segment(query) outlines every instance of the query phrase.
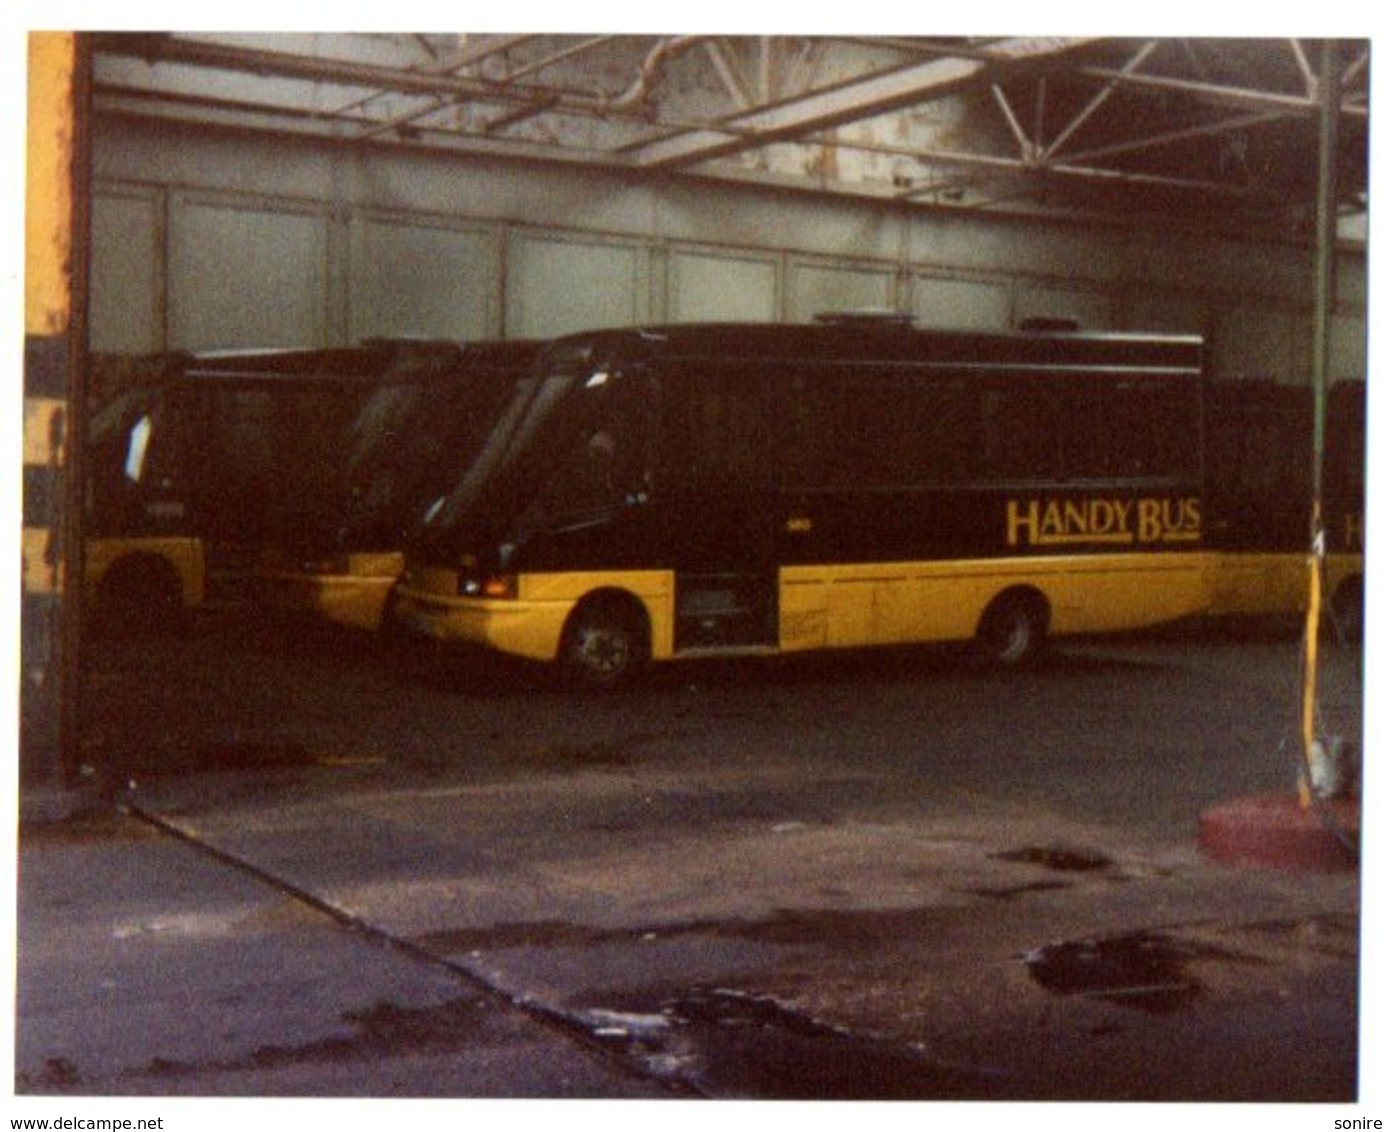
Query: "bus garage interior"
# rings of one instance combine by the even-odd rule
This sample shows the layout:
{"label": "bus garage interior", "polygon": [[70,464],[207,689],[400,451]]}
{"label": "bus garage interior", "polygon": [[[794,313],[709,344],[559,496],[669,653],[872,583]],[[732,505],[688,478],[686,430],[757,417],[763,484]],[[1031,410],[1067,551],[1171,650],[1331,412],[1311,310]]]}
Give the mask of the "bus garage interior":
{"label": "bus garage interior", "polygon": [[[16,779],[22,880],[16,1091],[33,1093],[297,1092],[311,1094],[1357,1101],[1371,41],[1364,39],[887,36],[721,34],[36,32],[30,35],[20,722]],[[448,654],[417,629],[446,577],[450,602],[519,598],[509,541],[493,573],[453,545],[442,561],[411,562],[407,537],[449,510],[460,467],[440,465],[440,453],[496,445],[510,396],[549,344],[585,332],[636,330],[635,342],[703,324],[825,329],[839,320],[867,340],[909,325],[976,343],[1043,334],[1055,359],[1094,357],[1080,342],[1132,344],[1136,388],[1172,362],[1135,342],[1188,343],[1204,374],[1191,447],[1200,486],[1146,485],[1176,544],[1203,561],[1204,603],[1175,626],[1059,641],[1042,665],[985,668],[948,648],[867,660],[855,649],[798,667],[752,657],[822,613],[787,588],[851,589],[861,557],[813,575],[812,565],[785,566],[762,649],[727,650],[709,669],[692,659],[608,693],[567,685],[515,658]],[[418,1077],[359,1077],[228,1049],[168,1050],[86,1038],[81,1057],[41,992],[59,966],[49,957],[43,884],[60,900],[70,862],[147,838],[277,887],[579,1051],[565,1085],[535,1069],[483,1082],[435,1067]],[[922,1019],[948,1008],[923,984],[887,992],[921,1011],[877,1012],[848,949],[923,947],[933,901],[882,863],[914,840],[982,848],[966,879],[925,881],[945,916],[964,891],[1043,905],[1050,888],[1202,875],[1165,907],[1166,936],[1139,910],[1140,900],[1089,927],[1041,911],[1039,931],[1104,949],[1109,940],[1170,942],[1185,964],[1214,967],[1260,935],[1270,970],[1319,968],[1320,1008],[1271,1026],[1285,1041],[1319,1044],[1326,1057],[1275,1086],[1261,1068],[1273,1038],[1233,1037],[1221,1006],[1253,991],[1231,973],[1190,980],[1151,966],[1132,988],[1072,997],[1032,964],[1077,958],[1000,937],[1001,954],[1061,1002],[1115,1010],[1120,995],[1181,987],[1179,1010],[1210,1018],[1193,1044],[1227,1042],[1245,1068],[1220,1083],[1186,1070],[1171,1005],[1057,1024],[1054,1059],[1089,1061],[1103,1040],[1114,1046],[1089,1084],[1034,1069],[1003,1021],[1019,1000],[1004,990],[981,991],[998,1012],[989,1025],[954,999],[954,1030]],[[622,931],[655,954],[695,923],[787,923],[829,937],[721,969],[713,952],[698,996],[652,958],[629,961]],[[985,802],[979,830],[936,799],[914,812],[892,747],[914,734],[915,781],[937,781],[928,750],[958,742],[919,712],[969,703],[1012,769],[958,769],[943,788]],[[1038,722],[1105,704],[1128,720],[1105,743],[1133,753],[1074,765],[1079,797],[1115,792],[1073,811],[1059,782],[1027,781]],[[535,647],[669,660],[686,633],[718,642],[720,619],[741,590],[701,589],[696,628],[652,631],[636,644],[613,617],[559,629]],[[416,805],[457,790],[452,819],[430,810],[431,845],[467,839],[475,904],[424,911],[361,891],[421,892],[464,865],[461,841],[441,859],[395,855]],[[1122,781],[1142,753],[1231,741],[1269,753],[1252,775],[1235,767]],[[672,826],[626,826],[615,810],[571,826],[571,809],[623,784],[636,799],[682,799],[681,851]],[[522,878],[488,865],[514,850],[515,832],[485,837],[500,805],[558,855]],[[781,1052],[778,1071],[740,1076],[721,1041],[763,1032]],[[1131,501],[1098,519],[1102,488],[1059,505],[1059,533],[1127,520]],[[903,729],[862,735],[858,712],[906,690]],[[740,856],[717,836],[783,838],[742,890]],[[323,1038],[311,1022],[263,1021],[260,1049]],[[896,557],[856,597],[858,616],[883,617]],[[583,370],[584,387],[627,388],[623,361]],[[1241,929],[1216,922],[1206,898],[1253,910]],[[289,828],[324,847],[346,840],[319,873]],[[1238,529],[1273,532],[1261,555],[1240,560]],[[1044,617],[1003,628],[997,659],[1011,659],[1012,633],[1043,631]],[[814,725],[818,704],[847,714],[840,771],[833,718]],[[829,522],[813,508],[786,517],[793,536]],[[603,893],[607,911],[581,924],[580,890]],[[398,1054],[467,1061],[465,1042]],[[705,460],[740,472],[737,434]],[[599,567],[559,567],[521,599]],[[702,1028],[719,1009],[781,1012]],[[526,876],[569,879],[524,898]],[[747,762],[746,743],[768,742],[768,766]],[[876,838],[859,856],[829,838]],[[1141,432],[1124,408],[1100,422]],[[628,490],[628,506],[646,505],[648,484]]]}

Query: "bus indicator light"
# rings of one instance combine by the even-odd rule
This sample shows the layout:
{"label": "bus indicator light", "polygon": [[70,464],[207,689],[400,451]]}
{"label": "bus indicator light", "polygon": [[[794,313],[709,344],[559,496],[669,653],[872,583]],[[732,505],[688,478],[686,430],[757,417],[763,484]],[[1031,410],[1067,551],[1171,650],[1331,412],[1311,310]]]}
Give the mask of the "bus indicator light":
{"label": "bus indicator light", "polygon": [[517,575],[502,575],[488,577],[482,584],[482,595],[488,598],[509,600],[514,599],[518,596]]}

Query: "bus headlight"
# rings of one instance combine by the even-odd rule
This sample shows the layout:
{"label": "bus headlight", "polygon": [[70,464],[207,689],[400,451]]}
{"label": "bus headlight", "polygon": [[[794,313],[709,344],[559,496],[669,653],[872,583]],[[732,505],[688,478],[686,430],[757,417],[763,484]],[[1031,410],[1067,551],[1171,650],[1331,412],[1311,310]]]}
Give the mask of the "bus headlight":
{"label": "bus headlight", "polygon": [[518,581],[516,575],[493,575],[482,577],[475,575],[460,575],[458,589],[460,596],[510,600],[518,597]]}
{"label": "bus headlight", "polygon": [[518,595],[518,580],[516,575],[504,573],[490,574],[484,572],[479,557],[472,554],[466,554],[459,557],[456,578],[456,591],[460,596],[499,599],[515,599]]}
{"label": "bus headlight", "polygon": [[482,591],[482,583],[480,575],[480,563],[478,557],[472,554],[462,554],[458,560],[456,579],[456,592],[461,596],[478,596]]}

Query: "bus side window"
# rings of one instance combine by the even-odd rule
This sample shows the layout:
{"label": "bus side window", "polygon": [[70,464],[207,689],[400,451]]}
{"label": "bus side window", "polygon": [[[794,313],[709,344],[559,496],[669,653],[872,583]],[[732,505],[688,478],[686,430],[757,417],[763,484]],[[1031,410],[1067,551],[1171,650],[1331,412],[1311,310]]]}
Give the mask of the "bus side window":
{"label": "bus side window", "polygon": [[1113,397],[1108,430],[1110,444],[1105,464],[1106,475],[1122,478],[1149,478],[1179,474],[1197,474],[1200,448],[1193,428],[1194,408],[1190,401],[1191,391],[1182,385],[1130,380],[1117,383],[1119,396]]}
{"label": "bus side window", "polygon": [[917,489],[967,482],[978,473],[980,446],[979,396],[964,380],[951,378],[926,379],[919,374],[888,369],[868,374],[827,374],[818,393],[796,469],[811,485],[842,490],[865,488]]}
{"label": "bus side window", "polygon": [[878,373],[823,372],[797,382],[790,391],[783,463],[785,487],[795,490],[842,492],[868,488],[916,489],[970,482],[980,473],[982,438],[980,395],[968,379],[951,377],[928,381],[919,375],[886,367]]}
{"label": "bus side window", "polygon": [[1048,389],[1018,386],[1011,388],[990,388],[984,391],[982,405],[984,436],[983,450],[984,479],[1000,481],[1051,481],[1059,478],[1061,429],[1059,400],[1056,392]]}
{"label": "bus side window", "polygon": [[767,399],[755,371],[734,374],[677,374],[665,386],[664,427],[665,461],[672,487],[682,493],[717,495],[748,492],[753,486],[766,483],[768,475],[767,456],[771,442]]}
{"label": "bus side window", "polygon": [[832,439],[839,431],[838,410],[840,402],[832,385],[835,379],[829,374],[818,374],[811,378],[799,375],[791,383],[782,407],[787,416],[784,442],[780,447],[783,486],[791,490],[818,491],[830,486],[835,459],[832,448]]}
{"label": "bus side window", "polygon": [[929,383],[911,375],[890,374],[875,384],[882,387],[873,395],[880,414],[874,478],[879,486],[908,488],[945,486],[970,482],[978,476],[981,445],[981,424],[978,392],[963,378],[937,379]]}
{"label": "bus side window", "polygon": [[1362,508],[1366,459],[1366,406],[1361,392],[1362,383],[1350,383],[1333,386],[1328,400],[1325,450],[1325,485],[1331,496],[1351,506]]}

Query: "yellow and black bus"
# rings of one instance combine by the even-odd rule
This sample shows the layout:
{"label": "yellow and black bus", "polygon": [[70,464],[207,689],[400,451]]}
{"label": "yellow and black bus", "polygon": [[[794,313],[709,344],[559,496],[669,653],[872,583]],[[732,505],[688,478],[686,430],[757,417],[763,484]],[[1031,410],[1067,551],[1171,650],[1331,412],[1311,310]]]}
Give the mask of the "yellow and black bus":
{"label": "yellow and black bus", "polygon": [[244,597],[263,556],[333,539],[341,526],[347,469],[344,454],[348,431],[364,401],[390,374],[446,364],[458,351],[452,344],[381,343],[329,349],[282,349],[96,357],[90,381],[92,410],[85,424],[85,528],[83,570],[85,607],[103,621],[129,628],[161,625],[208,600]]}
{"label": "yellow and black bus", "polygon": [[529,368],[542,346],[533,340],[511,340],[441,345],[404,352],[384,372],[341,433],[340,447],[343,463],[340,498],[328,501],[322,512],[334,521],[306,523],[295,536],[275,539],[261,551],[254,574],[258,600],[270,608],[352,628],[374,631],[381,627],[391,593],[403,568],[406,533],[424,505],[452,484],[459,466],[485,440],[498,413],[511,397],[515,380]]}
{"label": "yellow and black bus", "polygon": [[[1232,382],[1213,385],[1209,403],[1208,514],[1214,568],[1210,615],[1217,617],[1285,618],[1304,614],[1310,599],[1309,563],[1313,548],[1314,399],[1310,389],[1264,382]],[[1332,384],[1325,399],[1325,426],[1320,491],[1324,544],[1322,594],[1337,630],[1351,640],[1361,637],[1363,616],[1364,471],[1366,442],[1366,382],[1347,380]]]}
{"label": "yellow and black bus", "polygon": [[435,637],[565,665],[585,684],[619,683],[648,660],[960,640],[1001,664],[1021,664],[1038,654],[1048,634],[1098,633],[1143,627],[1199,613],[1207,604],[1208,560],[1204,526],[1204,343],[1199,337],[1061,332],[975,333],[916,330],[906,319],[844,316],[805,325],[688,325],[604,331],[558,339],[542,356],[452,490],[432,503],[410,548],[395,607],[405,627]]}

